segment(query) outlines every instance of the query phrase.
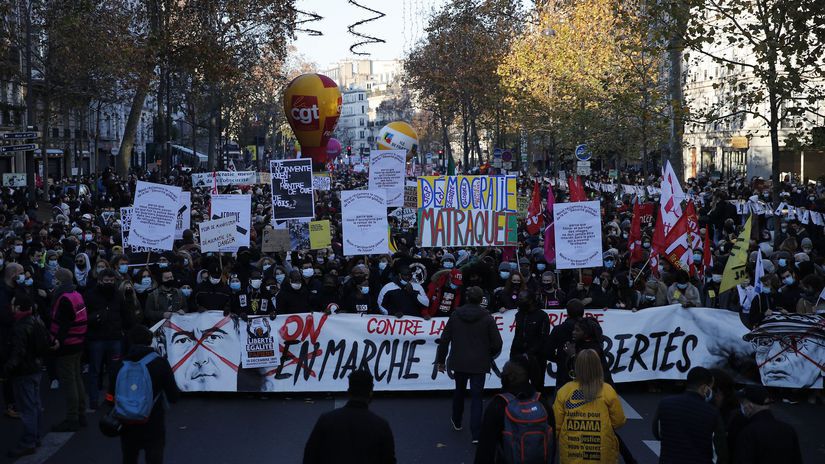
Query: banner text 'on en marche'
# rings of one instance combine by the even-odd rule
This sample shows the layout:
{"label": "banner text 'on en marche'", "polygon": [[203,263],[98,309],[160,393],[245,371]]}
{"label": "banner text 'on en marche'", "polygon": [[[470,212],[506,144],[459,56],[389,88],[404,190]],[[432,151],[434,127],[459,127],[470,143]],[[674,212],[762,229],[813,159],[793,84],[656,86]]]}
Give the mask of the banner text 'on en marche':
{"label": "banner text 'on en marche'", "polygon": [[[455,386],[450,376],[438,372],[434,364],[438,338],[447,322],[446,317],[433,319],[347,314],[324,315],[320,313],[280,315],[271,324],[273,333],[277,331],[281,365],[277,368],[244,369],[240,367],[242,356],[241,331],[247,330],[245,321],[223,316],[222,312],[206,312],[174,316],[155,330],[157,346],[169,359],[179,387],[184,391],[346,391],[348,374],[357,369],[366,368],[375,376],[376,390],[450,390]],[[762,358],[747,337],[768,337],[756,330],[749,332],[741,322],[737,313],[709,308],[685,308],[675,305],[635,312],[616,310],[591,312],[600,322],[604,331],[603,346],[615,382],[684,379],[689,369],[697,365],[726,369],[740,382],[762,382],[769,386],[822,388],[822,368],[805,360],[810,357],[823,365],[825,354],[801,346],[799,355]],[[504,342],[502,353],[495,358],[486,386],[493,389],[500,386],[500,371],[508,357],[515,325],[515,311],[493,315]],[[546,310],[552,326],[557,326],[567,317],[564,311]],[[558,367],[551,363],[547,370],[547,383],[551,386]],[[777,340],[777,350],[784,346]],[[760,339],[760,347],[768,342]]]}

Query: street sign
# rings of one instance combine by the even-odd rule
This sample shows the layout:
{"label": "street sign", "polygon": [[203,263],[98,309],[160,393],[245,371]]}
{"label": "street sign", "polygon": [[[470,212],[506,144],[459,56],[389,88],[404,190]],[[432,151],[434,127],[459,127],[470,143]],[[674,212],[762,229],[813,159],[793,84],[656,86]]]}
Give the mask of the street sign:
{"label": "street sign", "polygon": [[577,164],[577,175],[582,175],[589,176],[591,173],[591,165],[590,161],[578,161]]}
{"label": "street sign", "polygon": [[7,140],[12,139],[26,139],[39,138],[41,133],[32,131],[30,132],[12,132],[0,133],[0,139],[3,139]]}
{"label": "street sign", "polygon": [[577,146],[575,150],[575,154],[576,158],[580,161],[589,161],[592,156],[591,152],[586,144],[582,144]]}
{"label": "street sign", "polygon": [[28,151],[37,149],[37,144],[26,144],[22,145],[16,145],[4,146],[0,147],[0,153],[3,153],[19,151]]}

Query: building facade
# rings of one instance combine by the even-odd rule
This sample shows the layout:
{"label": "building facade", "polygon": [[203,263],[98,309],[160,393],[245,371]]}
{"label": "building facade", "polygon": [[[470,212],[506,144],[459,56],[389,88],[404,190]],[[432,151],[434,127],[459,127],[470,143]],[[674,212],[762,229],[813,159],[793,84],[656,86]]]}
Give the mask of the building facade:
{"label": "building facade", "polygon": [[370,140],[371,134],[369,126],[369,103],[366,90],[357,86],[353,85],[342,90],[342,105],[341,114],[335,132],[338,139],[344,147],[351,146],[353,154],[363,154],[370,149]]}

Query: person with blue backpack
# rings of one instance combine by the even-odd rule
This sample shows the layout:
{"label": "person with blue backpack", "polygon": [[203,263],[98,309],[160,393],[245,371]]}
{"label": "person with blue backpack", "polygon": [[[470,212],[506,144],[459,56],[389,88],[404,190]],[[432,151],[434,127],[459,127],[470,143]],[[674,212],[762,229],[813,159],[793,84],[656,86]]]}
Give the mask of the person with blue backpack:
{"label": "person with blue backpack", "polygon": [[531,364],[525,356],[518,356],[513,358],[504,365],[501,375],[503,391],[492,399],[485,409],[474,464],[552,464],[555,456],[555,427],[551,404],[535,390],[530,381]]}
{"label": "person with blue backpack", "polygon": [[162,463],[165,443],[165,410],[167,402],[176,402],[180,395],[170,366],[167,360],[161,357],[151,348],[152,332],[143,325],[134,325],[128,333],[130,349],[120,366],[114,370],[109,392],[105,396],[112,409],[101,424],[101,429],[106,425],[110,435],[113,427],[119,433],[121,441],[121,450],[124,464],[136,464],[142,449],[145,453],[145,463],[150,464]]}

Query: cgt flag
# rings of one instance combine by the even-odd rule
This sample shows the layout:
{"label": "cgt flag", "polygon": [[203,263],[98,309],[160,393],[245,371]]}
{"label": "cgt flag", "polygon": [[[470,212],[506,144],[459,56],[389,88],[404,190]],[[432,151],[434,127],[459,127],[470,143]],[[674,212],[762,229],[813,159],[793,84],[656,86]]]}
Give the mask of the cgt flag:
{"label": "cgt flag", "polygon": [[682,215],[677,221],[666,237],[666,247],[664,255],[671,264],[681,270],[688,271],[692,260],[692,247],[690,242],[687,215]]}
{"label": "cgt flag", "polygon": [[719,291],[720,294],[735,287],[741,283],[748,282],[749,278],[746,268],[747,265],[748,251],[751,233],[752,219],[752,213],[748,218],[742,231],[734,245],[724,270]]}

